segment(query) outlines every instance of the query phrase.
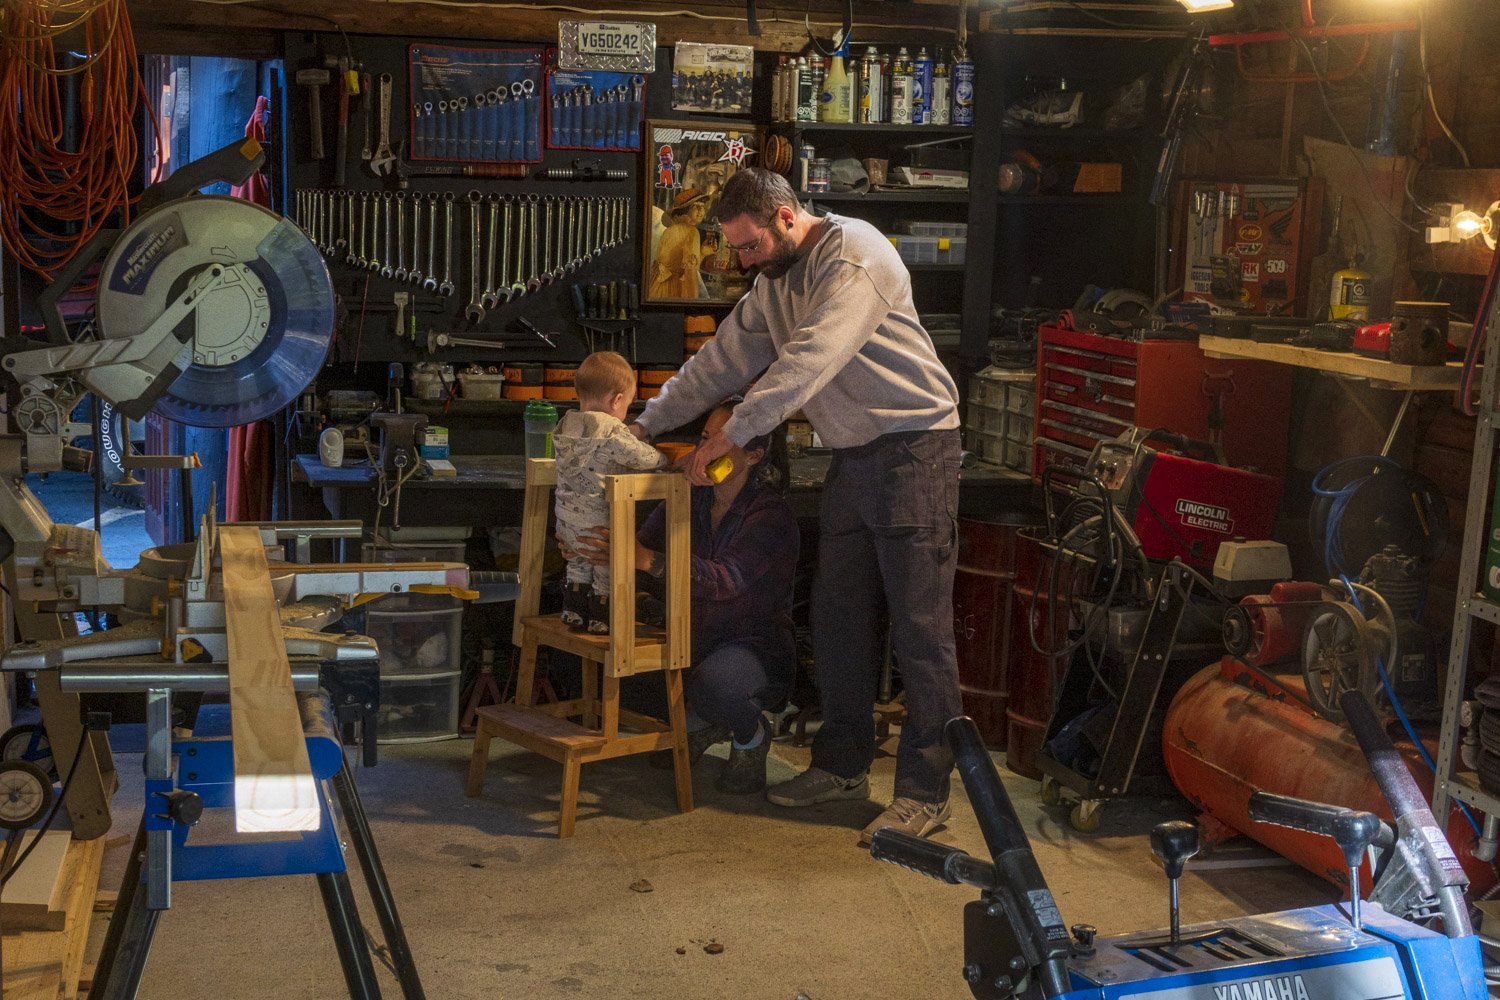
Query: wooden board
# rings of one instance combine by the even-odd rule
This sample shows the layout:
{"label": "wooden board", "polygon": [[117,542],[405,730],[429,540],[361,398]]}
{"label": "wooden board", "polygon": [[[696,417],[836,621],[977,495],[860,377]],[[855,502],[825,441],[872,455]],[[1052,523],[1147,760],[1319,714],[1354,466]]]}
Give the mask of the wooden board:
{"label": "wooden board", "polygon": [[5,1000],[72,1000],[79,995],[78,980],[83,969],[105,841],[102,837],[90,840],[69,842],[62,873],[62,882],[66,889],[64,927],[57,931],[22,931],[5,934],[3,940],[3,967],[0,972]]}
{"label": "wooden board", "polygon": [[[6,885],[0,899],[0,928],[7,930],[62,930],[64,923],[67,885],[63,878],[64,863],[72,836],[67,830],[51,830],[41,836],[41,841]],[[38,835],[33,831],[26,834],[21,840],[18,852],[27,850]]]}
{"label": "wooden board", "polygon": [[1211,358],[1242,358],[1277,362],[1346,377],[1366,379],[1379,386],[1392,389],[1437,390],[1456,390],[1460,382],[1462,367],[1457,361],[1441,366],[1421,366],[1403,365],[1352,353],[1327,351],[1284,344],[1260,343],[1244,339],[1200,335],[1199,346]]}
{"label": "wooden board", "polygon": [[220,549],[229,662],[231,722],[234,751],[236,828],[240,832],[265,832],[318,829],[320,809],[281,630],[278,606],[273,594],[265,552],[258,528],[225,526],[218,533]]}

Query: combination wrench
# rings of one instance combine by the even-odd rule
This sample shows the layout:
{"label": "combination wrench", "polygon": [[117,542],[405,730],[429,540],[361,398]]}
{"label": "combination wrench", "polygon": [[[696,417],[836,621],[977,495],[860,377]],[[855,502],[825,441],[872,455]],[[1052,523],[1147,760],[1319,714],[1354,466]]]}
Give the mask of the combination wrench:
{"label": "combination wrench", "polygon": [[500,202],[496,196],[491,196],[487,199],[488,207],[488,234],[485,259],[485,280],[480,302],[484,309],[493,310],[500,302],[495,288],[496,272],[497,239],[500,217]]}
{"label": "combination wrench", "polygon": [[438,197],[435,193],[428,196],[429,205],[428,246],[426,276],[423,282],[423,288],[429,292],[436,292],[439,287],[437,272],[436,239],[437,235]]}
{"label": "combination wrench", "polygon": [[408,279],[406,229],[406,192],[397,192],[395,199],[397,266],[394,272],[394,279],[398,282],[405,283]]}
{"label": "combination wrench", "polygon": [[445,297],[451,296],[456,289],[452,279],[454,220],[454,203],[455,197],[452,192],[446,192],[443,197],[444,207],[444,267],[443,278],[438,287],[438,293]]}
{"label": "combination wrench", "polygon": [[390,279],[394,276],[395,270],[393,259],[393,222],[392,218],[393,196],[390,192],[384,192],[381,198],[381,203],[384,209],[384,223],[383,230],[384,244],[382,266],[379,272],[383,278]]}
{"label": "combination wrench", "polygon": [[466,320],[473,325],[478,325],[483,319],[486,311],[481,302],[480,275],[481,261],[481,222],[480,209],[481,195],[478,189],[468,191],[470,227],[469,281],[470,287],[470,296],[464,312]]}

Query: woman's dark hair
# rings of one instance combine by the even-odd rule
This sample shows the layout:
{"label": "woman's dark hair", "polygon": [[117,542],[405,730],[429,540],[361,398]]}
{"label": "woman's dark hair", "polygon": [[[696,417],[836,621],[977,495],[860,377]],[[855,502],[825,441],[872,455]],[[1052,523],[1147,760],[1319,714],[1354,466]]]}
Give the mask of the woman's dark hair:
{"label": "woman's dark hair", "polygon": [[[761,485],[784,497],[789,489],[791,480],[787,438],[787,426],[784,422],[768,433],[755,437],[744,445],[746,451],[763,450],[763,457],[754,469],[753,478]],[[718,406],[731,412],[744,400],[740,397],[731,397]]]}

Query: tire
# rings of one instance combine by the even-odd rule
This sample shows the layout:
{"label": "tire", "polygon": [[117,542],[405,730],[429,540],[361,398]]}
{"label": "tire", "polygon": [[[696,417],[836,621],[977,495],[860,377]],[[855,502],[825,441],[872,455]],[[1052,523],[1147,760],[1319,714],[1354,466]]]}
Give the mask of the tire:
{"label": "tire", "polygon": [[53,785],[47,774],[34,764],[24,760],[0,761],[0,828],[11,830],[23,830],[29,828],[46,815],[53,802]]}
{"label": "tire", "polygon": [[59,776],[46,732],[42,726],[34,724],[21,724],[12,727],[0,735],[0,761],[27,760],[47,772],[52,781],[57,781]]}

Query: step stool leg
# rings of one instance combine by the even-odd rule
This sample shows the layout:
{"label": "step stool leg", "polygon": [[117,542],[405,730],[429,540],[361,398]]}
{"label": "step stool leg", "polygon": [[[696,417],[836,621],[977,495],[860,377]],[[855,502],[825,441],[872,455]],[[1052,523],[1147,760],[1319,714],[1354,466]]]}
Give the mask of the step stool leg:
{"label": "step stool leg", "polygon": [[596,729],[599,725],[599,672],[602,667],[599,663],[585,659],[581,661],[582,677],[582,689],[583,709],[581,723],[585,728]]}
{"label": "step stool leg", "polygon": [[666,670],[665,677],[668,702],[669,725],[673,741],[674,774],[677,800],[680,812],[690,812],[694,809],[691,769],[688,752],[686,730],[686,713],[682,670]]}
{"label": "step stool leg", "polygon": [[574,834],[577,803],[580,786],[580,777],[581,763],[573,752],[568,752],[563,759],[563,782],[560,803],[559,830],[559,839],[571,838]]}
{"label": "step stool leg", "polygon": [[530,628],[524,628],[518,667],[515,702],[518,706],[530,707],[533,702],[535,677],[538,651],[538,643],[535,633]]}
{"label": "step stool leg", "polygon": [[481,718],[478,721],[464,794],[469,797],[478,797],[482,791],[488,759],[488,753],[492,736],[489,719]]}

